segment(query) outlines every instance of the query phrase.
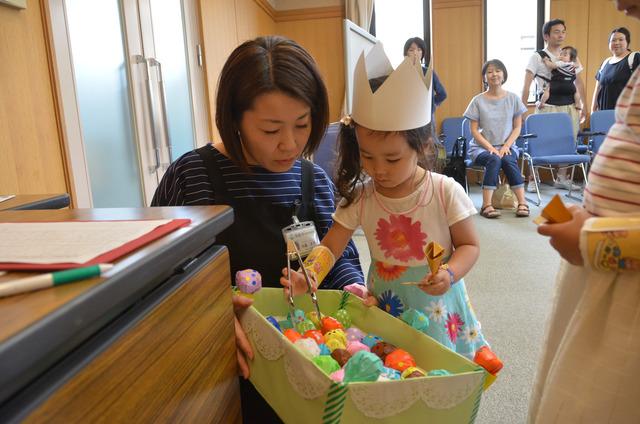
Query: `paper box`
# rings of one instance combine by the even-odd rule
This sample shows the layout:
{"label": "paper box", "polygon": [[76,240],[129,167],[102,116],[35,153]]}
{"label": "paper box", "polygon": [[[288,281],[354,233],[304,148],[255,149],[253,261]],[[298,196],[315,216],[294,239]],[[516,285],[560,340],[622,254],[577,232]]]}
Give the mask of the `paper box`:
{"label": "paper box", "polygon": [[[381,337],[386,341],[406,350],[414,356],[419,367],[428,371],[432,369],[446,369],[453,375],[428,377],[394,381],[345,383],[335,383],[319,368],[309,360],[272,325],[264,317],[269,315],[286,316],[288,309],[281,289],[265,288],[255,294],[254,303],[241,317],[241,324],[251,341],[255,355],[251,365],[251,382],[284,421],[288,423],[410,423],[414,422],[469,423],[474,421],[478,410],[485,380],[489,375],[478,365],[444,347],[431,338],[375,307],[367,308],[357,296],[340,291],[321,290],[317,293],[322,314],[333,315],[343,303],[353,321],[352,325]],[[295,297],[296,307],[308,312],[313,310],[309,296]]]}

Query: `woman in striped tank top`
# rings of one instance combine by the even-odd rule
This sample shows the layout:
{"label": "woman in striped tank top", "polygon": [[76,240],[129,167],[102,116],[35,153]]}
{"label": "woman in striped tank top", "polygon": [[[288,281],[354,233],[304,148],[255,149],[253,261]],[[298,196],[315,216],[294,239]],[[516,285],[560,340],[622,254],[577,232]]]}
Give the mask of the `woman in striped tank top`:
{"label": "woman in striped tank top", "polygon": [[[640,390],[640,70],[635,70],[618,100],[616,107],[616,120],[593,163],[585,190],[583,207],[569,207],[574,219],[565,223],[539,226],[539,233],[550,237],[550,243],[564,258],[557,277],[557,289],[547,334],[546,344],[530,404],[529,419],[530,423],[573,423],[577,422],[612,423],[640,422],[640,404],[637,394]],[[616,5],[630,15],[640,19],[640,0],[620,1]]]}

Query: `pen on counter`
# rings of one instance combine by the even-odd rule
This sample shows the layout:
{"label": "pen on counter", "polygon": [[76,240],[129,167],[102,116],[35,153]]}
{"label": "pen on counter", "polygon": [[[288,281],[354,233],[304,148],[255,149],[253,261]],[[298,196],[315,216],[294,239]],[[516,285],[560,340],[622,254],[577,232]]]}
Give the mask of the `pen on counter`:
{"label": "pen on counter", "polygon": [[112,268],[113,264],[102,264],[92,266],[66,270],[23,278],[0,283],[0,297],[3,297],[65,284],[90,278],[99,276],[103,273]]}

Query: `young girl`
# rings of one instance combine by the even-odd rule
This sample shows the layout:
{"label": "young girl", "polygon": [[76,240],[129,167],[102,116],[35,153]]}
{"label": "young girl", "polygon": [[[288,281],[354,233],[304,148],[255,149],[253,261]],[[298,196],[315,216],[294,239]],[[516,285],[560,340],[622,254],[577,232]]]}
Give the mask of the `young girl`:
{"label": "young girl", "polygon": [[[615,109],[616,123],[612,126],[593,163],[585,190],[583,207],[570,206],[573,219],[565,223],[542,225],[538,230],[540,234],[550,236],[550,243],[564,259],[557,276],[557,287],[546,339],[530,404],[529,423],[575,423],[579,422],[608,423],[640,423],[640,404],[638,397],[640,386],[640,71],[636,70],[620,95]],[[640,19],[640,0],[618,2],[618,9]]]}
{"label": "young girl", "polygon": [[[343,120],[340,137],[340,154],[337,186],[342,199],[334,215],[334,223],[322,241],[336,256],[340,255],[356,228],[362,227],[368,242],[372,260],[368,278],[368,290],[380,308],[397,317],[410,307],[424,313],[431,319],[427,334],[449,348],[471,359],[479,349],[487,345],[468,299],[463,277],[477,260],[479,254],[478,239],[471,216],[477,212],[460,185],[450,178],[429,171],[427,164],[433,141],[429,114],[413,110],[420,95],[420,83],[424,87],[420,67],[412,65],[410,58],[405,60],[392,75],[370,80],[369,95],[354,91],[352,119]],[[429,271],[424,249],[433,240],[445,248],[445,263],[433,275]],[[388,116],[373,112],[378,107],[388,107],[391,98],[404,94],[415,97],[410,99],[401,97],[406,103],[396,104]],[[292,278],[295,292],[302,286],[297,276]],[[357,66],[354,81],[366,79],[366,73],[359,75]],[[419,282],[419,285],[404,285],[403,282]],[[283,276],[281,283],[286,286],[289,282]]]}

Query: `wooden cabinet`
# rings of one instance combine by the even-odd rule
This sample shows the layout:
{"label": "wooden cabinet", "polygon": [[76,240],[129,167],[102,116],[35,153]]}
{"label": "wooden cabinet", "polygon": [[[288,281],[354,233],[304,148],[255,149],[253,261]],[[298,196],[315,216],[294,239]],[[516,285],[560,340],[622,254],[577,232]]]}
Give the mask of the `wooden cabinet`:
{"label": "wooden cabinet", "polygon": [[[234,317],[231,302],[229,259],[227,248],[214,244],[215,235],[231,223],[230,209],[217,207],[215,211],[202,210],[184,215],[189,208],[174,208],[169,216],[192,218],[192,226],[167,236],[122,260],[114,269],[123,269],[106,279],[95,279],[66,286],[77,289],[76,293],[57,292],[64,301],[32,317],[16,317],[10,334],[0,332],[0,384],[9,383],[8,366],[15,367],[12,391],[0,390],[0,422],[136,422],[237,422],[241,420],[234,333]],[[22,311],[28,316],[27,308],[51,297],[60,287],[0,300],[0,324],[11,318],[6,314]],[[66,315],[80,331],[67,333],[57,325],[66,325],[58,319]],[[83,306],[88,302],[97,313],[91,315]],[[46,335],[51,334],[64,338],[64,344]],[[49,332],[37,334],[38,327],[48,327]],[[42,350],[34,355],[33,348]],[[0,221],[7,217],[3,211]]]}

